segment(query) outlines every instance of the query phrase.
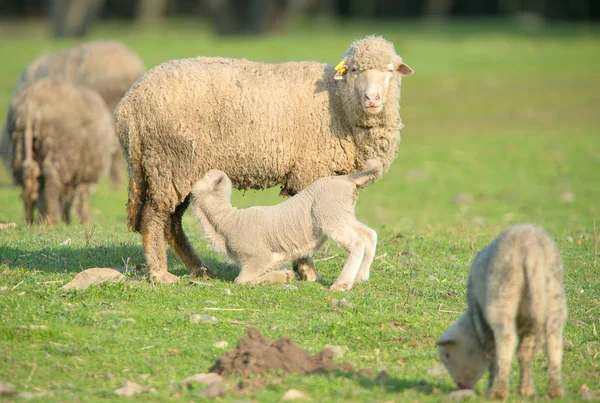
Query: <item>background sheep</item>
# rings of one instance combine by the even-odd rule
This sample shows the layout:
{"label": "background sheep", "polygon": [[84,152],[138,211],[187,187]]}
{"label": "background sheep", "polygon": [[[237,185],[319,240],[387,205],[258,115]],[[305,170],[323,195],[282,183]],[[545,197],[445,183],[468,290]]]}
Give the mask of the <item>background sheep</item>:
{"label": "background sheep", "polygon": [[313,255],[328,238],[342,246],[348,254],[346,262],[338,278],[330,289],[338,291],[351,289],[355,281],[366,281],[369,277],[369,272],[375,253],[377,233],[355,219],[354,211],[357,194],[357,187],[362,188],[381,176],[382,164],[377,160],[367,160],[368,171],[319,179],[291,198],[276,206],[235,209],[231,204],[232,182],[224,172],[212,169],[192,187],[192,208],[195,216],[201,223],[206,236],[217,250],[242,266],[235,283],[283,282],[294,278],[293,273],[286,270],[269,271],[290,260]]}
{"label": "background sheep", "polygon": [[[141,233],[151,281],[172,282],[178,279],[167,271],[165,239],[191,272],[197,274],[204,272],[204,265],[183,231],[181,219],[188,205],[192,184],[211,168],[225,171],[237,189],[261,189],[281,185],[283,194],[294,195],[318,178],[360,171],[369,157],[379,159],[386,170],[396,156],[402,126],[399,111],[401,77],[413,72],[395,52],[393,45],[382,38],[371,36],[355,42],[346,52],[337,70],[331,65],[312,62],[265,64],[243,60],[202,57],[165,62],[146,73],[126,94],[115,111],[118,135],[129,166],[128,222],[131,229]],[[313,267],[310,259],[297,266]]]}
{"label": "background sheep", "polygon": [[76,194],[79,198],[80,208],[80,223],[86,223],[89,219],[89,185],[96,183],[108,167],[111,156],[104,151],[109,148],[114,137],[113,119],[105,103],[95,91],[59,80],[51,79],[40,79],[21,86],[10,103],[7,118],[6,127],[11,139],[9,150],[12,160],[12,171],[15,182],[23,187],[23,196],[26,207],[26,221],[31,224],[33,217],[33,204],[37,199],[40,219],[47,218],[51,225],[63,219],[70,223],[70,210]]}
{"label": "background sheep", "polygon": [[488,367],[490,374],[488,392],[489,397],[504,399],[508,392],[508,379],[512,358],[519,338],[518,357],[521,370],[519,392],[523,397],[533,394],[531,367],[535,350],[546,342],[549,375],[548,392],[551,397],[561,396],[563,392],[561,384],[562,335],[566,314],[566,303],[563,282],[563,265],[559,250],[551,238],[541,227],[529,224],[523,224],[510,227],[477,255],[470,270],[467,294],[468,307],[459,320],[445,332],[437,342],[441,359],[460,388],[473,388]]}
{"label": "background sheep", "polygon": [[[46,77],[59,79],[92,89],[99,93],[103,98],[112,114],[118,102],[130,87],[145,71],[145,67],[137,55],[123,44],[119,42],[109,41],[105,42],[92,42],[80,44],[53,54],[42,56],[33,61],[22,73],[15,90],[15,94],[23,84]],[[112,160],[110,172],[111,181],[114,186],[118,186],[122,182],[123,162],[123,157],[115,135],[110,145],[106,150],[112,154]],[[0,149],[0,154],[4,159],[6,167],[10,169],[10,157],[8,153],[9,134],[4,126]]]}

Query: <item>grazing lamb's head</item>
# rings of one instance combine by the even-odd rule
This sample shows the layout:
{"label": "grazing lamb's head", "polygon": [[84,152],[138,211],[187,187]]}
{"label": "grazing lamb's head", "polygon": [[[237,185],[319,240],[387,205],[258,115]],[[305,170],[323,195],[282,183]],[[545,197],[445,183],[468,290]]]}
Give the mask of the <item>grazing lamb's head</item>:
{"label": "grazing lamb's head", "polygon": [[464,314],[457,322],[447,329],[437,342],[439,354],[443,363],[460,389],[473,389],[476,384],[487,369],[489,365],[484,349],[480,342],[470,321]]}
{"label": "grazing lamb's head", "polygon": [[[356,103],[367,115],[377,115],[382,111],[389,97],[390,92],[399,92],[401,77],[412,74],[413,70],[396,54],[393,44],[380,37],[370,36],[353,43],[351,47],[346,52],[342,60],[336,67],[335,79],[345,84],[346,91],[354,93],[349,98],[354,98]],[[391,101],[398,103],[400,98]],[[394,108],[398,107],[397,103]]]}
{"label": "grazing lamb's head", "polygon": [[210,196],[214,196],[219,199],[230,200],[232,191],[232,183],[229,177],[222,171],[214,169],[211,169],[199,180],[192,186],[192,195],[197,199],[201,199],[203,200]]}

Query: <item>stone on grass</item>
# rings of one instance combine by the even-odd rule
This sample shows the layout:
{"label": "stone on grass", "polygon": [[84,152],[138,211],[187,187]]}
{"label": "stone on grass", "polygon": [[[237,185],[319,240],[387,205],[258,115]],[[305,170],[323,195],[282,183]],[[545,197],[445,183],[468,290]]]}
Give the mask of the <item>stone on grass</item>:
{"label": "stone on grass", "polygon": [[464,400],[469,399],[476,396],[475,392],[471,389],[461,389],[452,392],[448,394],[444,397],[443,401],[448,402],[461,402]]}
{"label": "stone on grass", "polygon": [[44,325],[20,325],[16,328],[20,330],[25,330],[38,331],[42,330],[44,331],[49,329],[48,326]]}
{"label": "stone on grass", "polygon": [[9,287],[7,286],[0,286],[0,291],[8,291]]}
{"label": "stone on grass", "polygon": [[187,319],[192,323],[217,323],[218,319],[216,317],[209,315],[194,314],[190,314]]}
{"label": "stone on grass", "polygon": [[342,299],[335,299],[332,301],[332,305],[335,307],[347,308],[351,308],[353,305],[352,303],[345,298],[340,298]]}
{"label": "stone on grass", "polygon": [[218,341],[213,344],[215,348],[226,348],[228,346],[228,342],[224,340],[220,341]]}
{"label": "stone on grass", "polygon": [[64,289],[69,289],[82,290],[94,285],[96,285],[107,282],[112,282],[116,283],[125,281],[126,278],[119,271],[109,268],[90,268],[77,274],[74,279],[62,287]]}
{"label": "stone on grass", "polygon": [[231,290],[228,288],[226,288],[222,290],[221,293],[227,295],[231,295]]}
{"label": "stone on grass", "polygon": [[16,395],[17,393],[15,386],[9,383],[4,382],[0,382],[0,397],[7,397]]}
{"label": "stone on grass", "polygon": [[306,400],[310,399],[306,394],[298,390],[294,389],[290,389],[282,396],[281,400],[284,401],[302,400]]}
{"label": "stone on grass", "polygon": [[225,386],[223,380],[219,381],[215,381],[210,383],[203,388],[199,390],[194,393],[196,396],[205,398],[210,399],[214,399],[221,396],[225,395]]}
{"label": "stone on grass", "polygon": [[219,375],[215,373],[199,373],[201,374],[196,374],[188,377],[184,379],[180,382],[180,386],[185,387],[191,387],[196,384],[201,385],[207,385],[214,382],[223,382],[223,378]]}
{"label": "stone on grass", "polygon": [[131,397],[146,391],[149,389],[147,387],[128,381],[124,386],[114,391],[115,394],[120,397]]}
{"label": "stone on grass", "polygon": [[439,364],[427,370],[427,374],[430,376],[435,377],[440,377],[448,375],[449,373],[445,366],[443,364]]}
{"label": "stone on grass", "polygon": [[329,350],[333,353],[333,357],[336,358],[343,357],[345,353],[345,352],[349,350],[347,346],[342,346],[336,345],[328,344],[324,346],[324,349],[328,349]]}
{"label": "stone on grass", "polygon": [[286,284],[282,284],[281,287],[283,289],[295,291],[298,290],[298,287],[294,285]]}

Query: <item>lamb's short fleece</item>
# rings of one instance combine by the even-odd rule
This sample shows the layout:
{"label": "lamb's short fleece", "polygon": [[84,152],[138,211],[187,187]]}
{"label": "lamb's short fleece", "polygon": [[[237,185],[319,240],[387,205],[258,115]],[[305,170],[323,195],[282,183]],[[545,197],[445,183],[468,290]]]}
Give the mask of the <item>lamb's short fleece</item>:
{"label": "lamb's short fleece", "polygon": [[508,380],[512,358],[518,343],[518,357],[521,370],[519,393],[523,396],[530,396],[534,391],[531,373],[531,367],[535,350],[546,344],[549,377],[548,392],[551,397],[561,396],[563,392],[561,384],[562,334],[567,313],[563,279],[563,264],[557,245],[543,228],[530,224],[520,224],[509,227],[476,256],[470,270],[467,293],[467,309],[456,323],[446,330],[437,342],[441,359],[460,388],[473,388],[488,368],[490,375],[487,395],[493,398],[506,398],[508,391]]}
{"label": "lamb's short fleece", "polygon": [[329,237],[348,252],[347,260],[338,278],[332,286],[331,290],[349,290],[355,281],[367,281],[375,252],[377,236],[375,231],[355,219],[354,210],[357,194],[357,187],[363,187],[382,176],[382,163],[377,160],[367,160],[367,171],[346,175],[321,178],[291,198],[275,206],[262,206],[236,210],[230,203],[232,184],[228,176],[222,171],[212,169],[192,187],[192,209],[203,228],[206,236],[217,250],[242,266],[236,283],[255,283],[285,281],[293,277],[292,272],[282,270],[270,271],[290,260],[313,255]]}
{"label": "lamb's short fleece", "polygon": [[133,85],[115,110],[117,130],[123,151],[129,165],[128,226],[141,234],[151,281],[174,282],[178,278],[168,272],[165,240],[193,274],[206,274],[203,263],[186,236],[181,223],[182,216],[189,204],[189,196],[193,183],[210,169],[219,169],[227,173],[237,189],[261,189],[281,185],[283,194],[294,195],[318,178],[360,171],[369,157],[379,159],[386,170],[396,157],[402,124],[399,111],[401,80],[413,72],[395,52],[393,44],[380,37],[370,36],[353,43],[338,65],[313,62],[262,63],[239,59],[200,57],[166,62],[152,69]]}

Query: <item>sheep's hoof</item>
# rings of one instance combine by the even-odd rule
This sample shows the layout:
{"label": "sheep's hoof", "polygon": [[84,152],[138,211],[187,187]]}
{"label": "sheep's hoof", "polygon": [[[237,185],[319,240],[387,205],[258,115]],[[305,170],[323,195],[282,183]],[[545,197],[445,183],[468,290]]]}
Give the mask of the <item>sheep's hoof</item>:
{"label": "sheep's hoof", "polygon": [[558,385],[554,385],[548,388],[548,394],[551,398],[555,398],[563,396],[564,392],[562,386]]}
{"label": "sheep's hoof", "polygon": [[216,272],[204,266],[200,266],[202,267],[195,267],[191,270],[190,271],[193,277],[214,278],[218,277],[217,276]]}
{"label": "sheep's hoof", "polygon": [[343,291],[350,290],[352,287],[352,283],[337,283],[337,282],[330,286],[330,290],[335,291]]}
{"label": "sheep's hoof", "polygon": [[171,284],[175,283],[179,281],[179,277],[176,276],[171,273],[167,272],[156,275],[158,274],[151,274],[150,277],[150,281],[153,283]]}
{"label": "sheep's hoof", "polygon": [[500,400],[504,400],[506,398],[507,394],[507,390],[506,390],[502,388],[493,388],[486,393],[488,399]]}

